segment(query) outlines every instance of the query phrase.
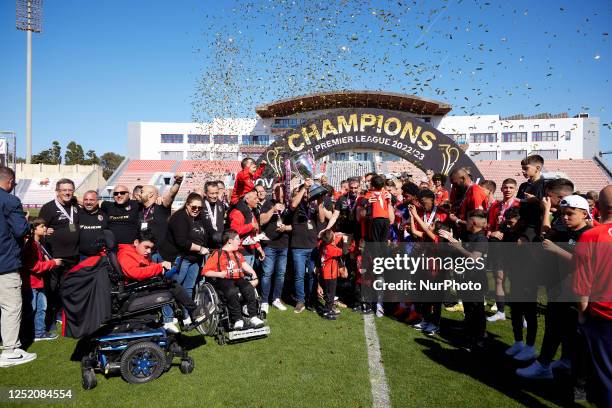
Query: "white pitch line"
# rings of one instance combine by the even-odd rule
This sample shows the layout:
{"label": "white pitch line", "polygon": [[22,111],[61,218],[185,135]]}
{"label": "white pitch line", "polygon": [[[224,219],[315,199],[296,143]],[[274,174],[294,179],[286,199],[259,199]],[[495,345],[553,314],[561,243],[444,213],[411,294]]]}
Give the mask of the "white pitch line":
{"label": "white pitch line", "polygon": [[364,326],[368,358],[369,373],[372,397],[372,404],[373,408],[391,408],[390,396],[381,354],[379,340],[377,333],[373,314],[364,315]]}

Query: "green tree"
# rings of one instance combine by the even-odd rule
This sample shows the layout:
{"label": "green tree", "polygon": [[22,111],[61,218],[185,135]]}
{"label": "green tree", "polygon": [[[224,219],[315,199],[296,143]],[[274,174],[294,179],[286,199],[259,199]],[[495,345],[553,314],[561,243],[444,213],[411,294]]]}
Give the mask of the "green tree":
{"label": "green tree", "polygon": [[66,147],[66,151],[64,161],[66,165],[73,165],[84,164],[85,158],[84,152],[82,146],[71,140]]}
{"label": "green tree", "polygon": [[61,164],[62,160],[61,153],[61,147],[58,141],[53,141],[50,153],[51,157],[52,164]]}
{"label": "green tree", "polygon": [[108,152],[100,156],[100,164],[103,169],[103,174],[104,178],[108,180],[118,167],[124,159],[124,156],[112,152]]}
{"label": "green tree", "polygon": [[88,150],[86,154],[87,159],[84,160],[84,164],[89,165],[99,165],[100,163],[100,159],[97,155],[94,150]]}
{"label": "green tree", "polygon": [[52,147],[48,149],[42,151],[32,156],[32,164],[50,164],[54,165],[57,164],[61,164],[62,157],[61,156],[61,147],[58,141],[52,141]]}

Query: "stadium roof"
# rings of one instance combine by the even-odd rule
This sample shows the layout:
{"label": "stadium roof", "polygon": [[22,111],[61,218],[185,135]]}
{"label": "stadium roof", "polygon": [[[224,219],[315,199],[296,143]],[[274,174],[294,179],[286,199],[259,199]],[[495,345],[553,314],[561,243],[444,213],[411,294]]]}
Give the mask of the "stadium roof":
{"label": "stadium roof", "polygon": [[452,110],[451,105],[441,102],[412,95],[375,91],[342,91],[340,92],[332,92],[318,93],[281,100],[256,107],[257,114],[262,118],[282,117],[316,110],[344,108],[374,108],[395,110],[409,112],[415,114],[441,116],[445,115]]}

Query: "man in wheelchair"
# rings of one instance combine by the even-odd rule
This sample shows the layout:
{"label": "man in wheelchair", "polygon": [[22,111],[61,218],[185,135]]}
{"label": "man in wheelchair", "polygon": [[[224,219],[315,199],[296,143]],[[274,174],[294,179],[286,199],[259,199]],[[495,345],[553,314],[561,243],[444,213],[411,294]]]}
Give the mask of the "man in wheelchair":
{"label": "man in wheelchair", "polygon": [[[150,260],[151,254],[155,245],[155,239],[149,230],[143,230],[132,244],[119,244],[119,248],[117,258],[127,282],[142,281],[158,276],[163,276],[172,266],[170,262],[155,263]],[[181,285],[172,280],[167,280],[168,290],[173,296],[178,304],[187,310],[192,323],[187,329],[191,329],[197,326],[206,319],[206,315],[201,308],[197,306]]]}
{"label": "man in wheelchair", "polygon": [[257,277],[255,272],[239,251],[241,241],[239,235],[235,230],[230,229],[223,232],[222,248],[212,253],[202,270],[202,274],[208,278],[216,290],[222,294],[228,309],[230,324],[233,330],[240,330],[246,327],[243,319],[239,294],[246,303],[249,318],[248,324],[253,328],[260,328],[264,326],[264,322],[257,316],[258,312],[257,293],[256,294]]}

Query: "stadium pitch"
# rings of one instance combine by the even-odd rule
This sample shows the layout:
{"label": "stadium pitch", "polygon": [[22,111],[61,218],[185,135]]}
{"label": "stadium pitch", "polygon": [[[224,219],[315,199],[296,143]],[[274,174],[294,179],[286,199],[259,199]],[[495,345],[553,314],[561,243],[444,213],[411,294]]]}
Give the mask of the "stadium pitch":
{"label": "stadium pitch", "polygon": [[[489,325],[489,349],[482,354],[469,353],[453,345],[454,338],[459,335],[461,314],[445,312],[442,336],[428,337],[391,318],[365,317],[345,309],[337,322],[329,322],[310,312],[299,315],[272,310],[268,319],[273,332],[267,339],[222,346],[194,334],[189,337],[190,354],[195,360],[195,371],[189,375],[184,375],[174,367],[155,381],[141,385],[128,384],[119,377],[105,378],[98,374],[98,387],[85,392],[81,386],[80,363],[69,360],[77,341],[65,338],[32,344],[30,350],[38,354],[38,359],[31,364],[18,366],[0,371],[0,385],[6,389],[71,389],[73,399],[62,403],[50,402],[49,406],[67,406],[92,407],[101,405],[123,407],[146,406],[150,407],[193,406],[222,407],[374,407],[441,406],[469,407],[480,406],[512,407],[525,406],[558,406],[562,404],[564,382],[523,384],[514,374],[515,365],[502,353],[512,341],[510,320]],[[378,345],[364,327],[364,320],[373,322]],[[15,406],[19,404],[3,401],[2,406]]]}

